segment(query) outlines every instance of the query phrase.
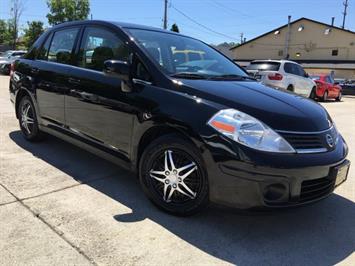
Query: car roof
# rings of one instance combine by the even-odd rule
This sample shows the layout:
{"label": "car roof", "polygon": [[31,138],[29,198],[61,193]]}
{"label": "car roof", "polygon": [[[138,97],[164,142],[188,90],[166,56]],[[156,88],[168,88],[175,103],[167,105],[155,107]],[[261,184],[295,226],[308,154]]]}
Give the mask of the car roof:
{"label": "car roof", "polygon": [[65,22],[54,26],[52,29],[57,29],[62,27],[80,25],[91,25],[95,24],[108,25],[115,26],[122,29],[126,28],[137,29],[147,30],[163,32],[177,35],[182,36],[189,37],[172,31],[166,30],[160,28],[142,25],[130,23],[113,21],[97,20],[83,20],[81,21],[77,21]]}
{"label": "car roof", "polygon": [[267,59],[263,60],[254,60],[250,63],[266,62],[282,63],[287,63],[285,62],[291,63],[298,64],[297,62],[289,60],[283,60],[285,59],[278,60]]}

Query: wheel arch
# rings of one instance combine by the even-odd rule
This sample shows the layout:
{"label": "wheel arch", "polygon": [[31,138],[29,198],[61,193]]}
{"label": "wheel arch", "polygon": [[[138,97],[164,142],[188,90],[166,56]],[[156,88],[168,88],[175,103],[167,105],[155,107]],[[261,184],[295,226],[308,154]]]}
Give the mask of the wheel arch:
{"label": "wheel arch", "polygon": [[155,125],[146,130],[140,137],[136,144],[134,145],[132,153],[132,167],[134,171],[138,173],[138,169],[141,157],[144,151],[150,143],[154,140],[163,136],[171,134],[175,134],[187,141],[199,149],[200,149],[202,145],[202,141],[197,135],[186,129],[181,127],[170,125],[162,124],[158,124],[160,125]]}
{"label": "wheel arch", "polygon": [[29,96],[31,99],[32,101],[32,98],[30,94],[27,90],[23,89],[21,89],[17,92],[15,100],[15,111],[17,120],[19,118],[18,109],[20,103],[22,98],[25,96]]}
{"label": "wheel arch", "polygon": [[35,99],[34,95],[30,91],[23,87],[21,87],[17,92],[15,98],[15,111],[17,120],[19,118],[18,113],[18,107],[20,103],[22,97],[26,96],[30,97],[31,100],[33,104],[35,110],[38,123],[41,124],[41,119],[39,110],[36,99]]}

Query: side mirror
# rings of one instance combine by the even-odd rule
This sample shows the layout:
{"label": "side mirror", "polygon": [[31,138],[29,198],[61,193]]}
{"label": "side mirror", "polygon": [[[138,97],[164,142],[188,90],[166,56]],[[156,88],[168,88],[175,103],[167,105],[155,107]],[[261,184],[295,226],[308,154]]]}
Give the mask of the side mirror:
{"label": "side mirror", "polygon": [[114,60],[106,60],[104,63],[104,69],[103,71],[107,74],[115,75],[119,78],[125,81],[126,81],[129,79],[129,75],[130,67],[128,63],[124,61]]}
{"label": "side mirror", "polygon": [[106,60],[104,63],[104,70],[103,68],[104,73],[108,74],[109,75],[113,75],[121,79],[121,87],[122,91],[127,92],[131,92],[131,89],[128,83],[129,82],[130,66],[127,62],[123,61],[115,60]]}

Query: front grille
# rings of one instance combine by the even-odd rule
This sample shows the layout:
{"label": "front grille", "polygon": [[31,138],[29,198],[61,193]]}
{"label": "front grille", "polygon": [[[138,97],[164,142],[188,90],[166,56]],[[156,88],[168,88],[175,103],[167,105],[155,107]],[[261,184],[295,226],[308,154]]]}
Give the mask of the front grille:
{"label": "front grille", "polygon": [[[334,149],[337,142],[338,134],[335,127],[332,127],[328,130],[317,133],[297,132],[293,132],[281,131],[279,132],[286,141],[298,152],[325,152]],[[333,145],[329,145],[327,141],[327,137],[329,134],[333,140]]]}
{"label": "front grille", "polygon": [[295,149],[313,149],[324,148],[323,142],[322,141],[319,135],[313,134],[306,135],[296,134],[284,133],[282,135],[289,144]]}
{"label": "front grille", "polygon": [[333,191],[335,184],[335,183],[334,179],[330,179],[329,177],[326,177],[322,178],[303,181],[301,187],[301,191],[299,201],[301,203],[311,201],[325,196],[329,194]]}

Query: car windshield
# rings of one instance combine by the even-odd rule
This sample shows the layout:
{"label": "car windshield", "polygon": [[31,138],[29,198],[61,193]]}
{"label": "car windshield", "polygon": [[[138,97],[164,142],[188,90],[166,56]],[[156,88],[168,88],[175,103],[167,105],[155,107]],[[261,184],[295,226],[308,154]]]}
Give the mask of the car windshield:
{"label": "car windshield", "polygon": [[175,77],[201,79],[218,77],[219,78],[234,78],[245,79],[250,77],[237,65],[207,45],[200,41],[191,38],[168,33],[149,30],[135,29],[128,29],[128,30],[137,42],[149,55],[149,56],[159,64],[165,73]]}
{"label": "car windshield", "polygon": [[276,62],[253,62],[249,65],[248,65],[246,69],[249,70],[269,71],[278,71],[280,66],[280,63]]}

